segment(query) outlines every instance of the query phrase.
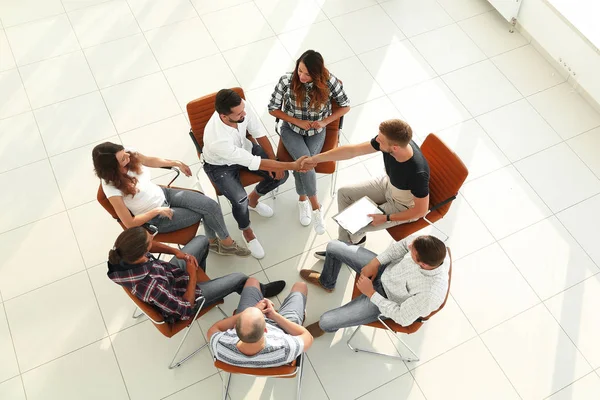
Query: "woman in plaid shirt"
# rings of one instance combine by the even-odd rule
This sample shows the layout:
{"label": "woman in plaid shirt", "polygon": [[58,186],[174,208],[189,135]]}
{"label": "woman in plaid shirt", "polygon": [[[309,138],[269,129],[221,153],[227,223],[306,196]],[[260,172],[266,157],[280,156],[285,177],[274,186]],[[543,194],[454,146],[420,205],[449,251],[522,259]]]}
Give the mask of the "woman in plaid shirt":
{"label": "woman in plaid shirt", "polygon": [[[320,152],[325,140],[327,124],[331,123],[350,111],[350,102],[343,88],[342,82],[338,79],[325,68],[323,58],[320,53],[313,50],[307,50],[298,58],[294,72],[284,74],[280,79],[272,94],[268,107],[270,114],[282,120],[281,131],[281,139],[287,151],[295,160],[303,156],[312,156]],[[314,229],[317,234],[325,234],[325,225],[316,193],[316,172],[312,170],[304,173],[294,171],[296,190],[299,197],[299,217],[301,225],[308,226],[314,219]],[[332,112],[332,98],[341,107]]]}

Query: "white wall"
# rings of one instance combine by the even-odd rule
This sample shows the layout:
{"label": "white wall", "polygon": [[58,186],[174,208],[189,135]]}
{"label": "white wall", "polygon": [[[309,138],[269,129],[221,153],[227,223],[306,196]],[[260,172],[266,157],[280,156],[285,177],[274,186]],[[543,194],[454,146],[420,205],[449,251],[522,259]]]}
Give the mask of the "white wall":
{"label": "white wall", "polygon": [[600,104],[600,55],[596,48],[587,41],[576,31],[551,7],[543,0],[523,0],[518,17],[519,27],[545,50],[554,61],[559,62],[565,73],[569,73],[571,82],[577,82],[597,104]]}

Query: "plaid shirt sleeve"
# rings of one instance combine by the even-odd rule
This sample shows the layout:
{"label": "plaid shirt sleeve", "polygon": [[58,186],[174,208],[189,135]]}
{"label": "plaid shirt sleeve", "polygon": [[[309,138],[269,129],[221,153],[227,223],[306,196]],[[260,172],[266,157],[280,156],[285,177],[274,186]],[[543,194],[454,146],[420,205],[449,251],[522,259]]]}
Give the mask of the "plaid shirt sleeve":
{"label": "plaid shirt sleeve", "polygon": [[331,96],[337,103],[341,107],[350,107],[350,101],[345,92],[343,88],[343,83],[332,74],[331,73],[329,78],[328,85],[330,90]]}
{"label": "plaid shirt sleeve", "polygon": [[288,91],[290,83],[288,75],[286,74],[281,77],[279,81],[275,87],[268,105],[268,110],[271,111],[278,110],[282,109],[283,101],[284,94]]}
{"label": "plaid shirt sleeve", "polygon": [[146,289],[143,298],[144,301],[152,304],[159,308],[164,314],[176,316],[179,320],[186,320],[190,318],[194,315],[195,309],[189,302],[180,297],[174,295],[169,291],[160,285],[154,280]]}

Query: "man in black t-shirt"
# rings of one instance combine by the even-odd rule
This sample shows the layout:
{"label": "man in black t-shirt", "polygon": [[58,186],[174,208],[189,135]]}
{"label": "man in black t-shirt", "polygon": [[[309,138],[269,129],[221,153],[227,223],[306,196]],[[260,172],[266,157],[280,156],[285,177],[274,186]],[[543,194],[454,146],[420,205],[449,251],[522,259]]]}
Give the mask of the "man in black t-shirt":
{"label": "man in black t-shirt", "polygon": [[386,175],[366,181],[343,187],[338,190],[338,209],[341,211],[366,195],[377,204],[384,214],[371,215],[373,222],[355,234],[351,235],[343,228],[339,228],[339,240],[356,244],[363,244],[366,239],[366,232],[384,229],[400,224],[410,222],[427,215],[429,204],[429,166],[417,144],[412,141],[412,128],[405,122],[398,119],[393,119],[382,122],[379,127],[379,134],[369,142],[358,144],[342,146],[306,159],[302,165],[301,169],[310,169],[320,162],[345,160],[378,151],[382,152]]}

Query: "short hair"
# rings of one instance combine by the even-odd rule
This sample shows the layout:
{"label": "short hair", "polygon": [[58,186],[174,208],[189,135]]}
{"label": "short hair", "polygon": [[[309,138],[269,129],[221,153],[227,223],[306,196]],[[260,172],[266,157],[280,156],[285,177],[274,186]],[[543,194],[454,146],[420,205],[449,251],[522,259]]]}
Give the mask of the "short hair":
{"label": "short hair", "polygon": [[379,126],[379,130],[387,139],[400,146],[405,147],[409,144],[412,139],[412,129],[409,124],[399,119],[391,119],[382,122]]}
{"label": "short hair", "polygon": [[413,242],[412,245],[416,252],[418,261],[433,267],[437,267],[441,265],[445,259],[447,250],[445,244],[439,239],[433,236],[427,235],[417,237]]}
{"label": "short hair", "polygon": [[239,318],[237,319],[235,327],[236,333],[238,337],[242,342],[247,343],[255,343],[261,340],[264,334],[265,327],[266,325],[265,320],[261,313],[260,317],[254,317],[254,315],[247,315],[247,313],[242,312]]}
{"label": "short hair", "polygon": [[215,109],[218,114],[228,115],[231,114],[231,109],[240,105],[242,101],[241,97],[238,93],[231,89],[221,89],[217,94],[215,100]]}

